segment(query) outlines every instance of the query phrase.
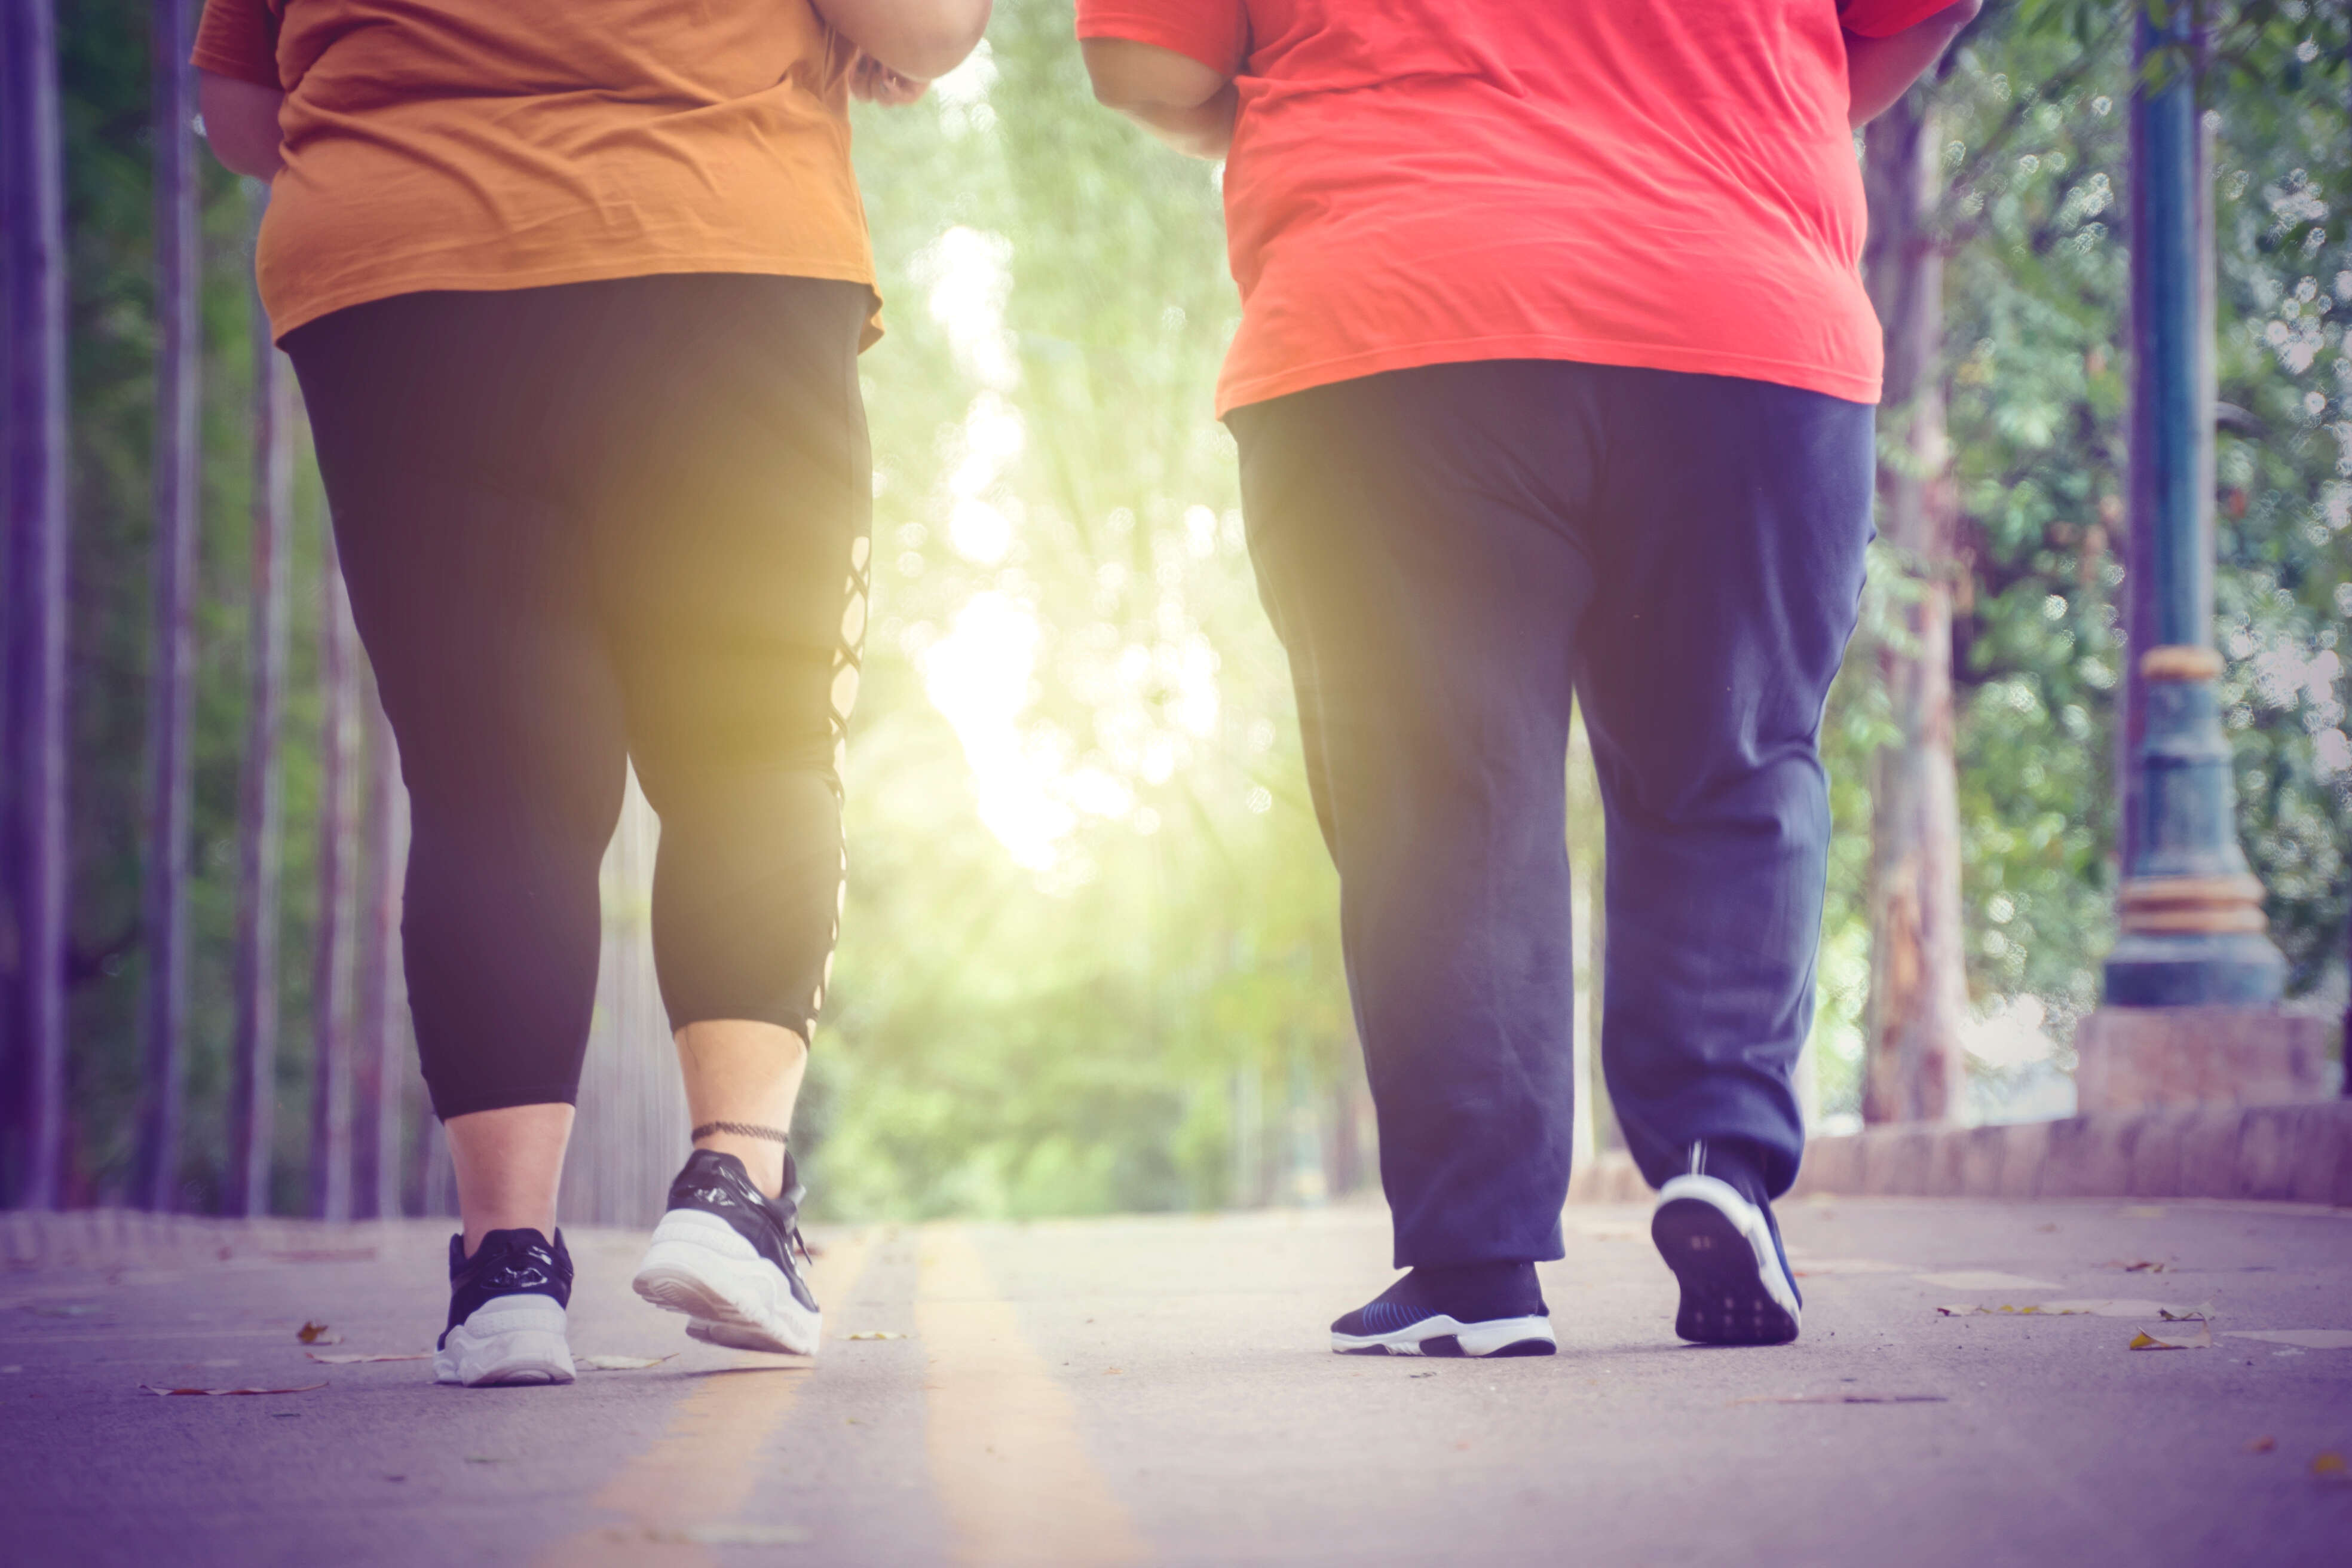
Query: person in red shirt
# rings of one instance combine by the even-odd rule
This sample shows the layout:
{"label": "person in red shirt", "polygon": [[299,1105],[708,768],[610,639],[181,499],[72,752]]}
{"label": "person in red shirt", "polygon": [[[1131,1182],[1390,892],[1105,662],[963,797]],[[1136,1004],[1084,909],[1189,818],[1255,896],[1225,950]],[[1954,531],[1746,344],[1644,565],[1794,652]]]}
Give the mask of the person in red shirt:
{"label": "person in red shirt", "polygon": [[1804,1135],[1790,1076],[1809,1027],[1831,821],[1817,736],[1829,688],[1854,625],[1870,526],[1882,337],[1857,273],[1866,216],[1853,132],[1895,101],[1976,14],[1979,0],[1078,0],[1077,27],[1097,97],[1185,153],[1222,159],[1230,257],[1244,309],[1217,396],[1239,447],[1244,505],[1261,596],[1290,657],[1313,801],[1340,877],[1343,946],[1378,1118],[1400,1280],[1332,1325],[1335,1351],[1445,1355],[1549,1354],[1556,1347],[1534,1264],[1561,1257],[1573,1085],[1564,764],[1572,703],[1582,702],[1607,817],[1604,1073],[1630,1151],[1659,1194],[1652,1234],[1682,1285],[1676,1332],[1697,1342],[1775,1343],[1797,1337],[1801,1306],[1769,1208],[1795,1179]]}

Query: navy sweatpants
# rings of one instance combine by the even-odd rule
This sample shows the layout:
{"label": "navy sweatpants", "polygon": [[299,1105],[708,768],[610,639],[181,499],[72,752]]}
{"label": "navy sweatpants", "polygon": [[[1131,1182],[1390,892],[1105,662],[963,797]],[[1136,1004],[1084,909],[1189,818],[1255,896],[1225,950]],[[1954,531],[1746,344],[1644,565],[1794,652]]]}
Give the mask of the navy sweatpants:
{"label": "navy sweatpants", "polygon": [[1233,411],[1249,541],[1262,596],[1292,663],[1313,800],[1341,881],[1343,949],[1374,1100],[1399,1266],[1557,1258],[1572,1146],[1571,963],[1564,767],[1572,701],[1582,700],[1607,818],[1606,951],[1601,1052],[1611,1098],[1634,1158],[1654,1185],[1675,1172],[1695,1140],[1745,1140],[1776,1195],[1794,1180],[1803,1137],[1790,1075],[1810,1022],[1831,820],[1817,741],[1825,699],[1855,620],[1871,526],[1873,409],[1808,391],[1728,377],[1539,361],[1493,361],[1406,369],[1310,389]]}

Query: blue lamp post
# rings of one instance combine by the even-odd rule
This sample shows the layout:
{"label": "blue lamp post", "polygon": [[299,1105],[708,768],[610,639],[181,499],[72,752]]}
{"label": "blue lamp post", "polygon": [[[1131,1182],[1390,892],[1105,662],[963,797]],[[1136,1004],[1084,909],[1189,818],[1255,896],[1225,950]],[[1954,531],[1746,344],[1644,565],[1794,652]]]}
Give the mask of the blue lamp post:
{"label": "blue lamp post", "polygon": [[2130,456],[2136,584],[2133,642],[2145,693],[2144,729],[2126,784],[2126,872],[2119,900],[2120,938],[2105,968],[2105,1004],[2119,1007],[2243,1006],[2275,1004],[2284,993],[2284,960],[2267,936],[2262,889],[2237,842],[2231,756],[2213,686],[2222,666],[2212,642],[2214,447],[2210,178],[2196,96],[2197,29],[2189,0],[2143,0],[2135,51],[2138,73],[2133,101],[2132,279],[2136,376]]}

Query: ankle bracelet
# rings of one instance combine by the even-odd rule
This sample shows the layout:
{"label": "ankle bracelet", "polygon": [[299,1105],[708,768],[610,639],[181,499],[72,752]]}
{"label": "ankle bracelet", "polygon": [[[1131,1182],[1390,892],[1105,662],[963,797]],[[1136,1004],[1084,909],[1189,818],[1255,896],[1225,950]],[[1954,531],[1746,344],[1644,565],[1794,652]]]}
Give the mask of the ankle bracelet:
{"label": "ankle bracelet", "polygon": [[789,1146],[789,1135],[783,1131],[761,1125],[728,1121],[715,1121],[694,1127],[690,1133],[690,1141],[698,1142],[713,1133],[725,1133],[769,1141]]}

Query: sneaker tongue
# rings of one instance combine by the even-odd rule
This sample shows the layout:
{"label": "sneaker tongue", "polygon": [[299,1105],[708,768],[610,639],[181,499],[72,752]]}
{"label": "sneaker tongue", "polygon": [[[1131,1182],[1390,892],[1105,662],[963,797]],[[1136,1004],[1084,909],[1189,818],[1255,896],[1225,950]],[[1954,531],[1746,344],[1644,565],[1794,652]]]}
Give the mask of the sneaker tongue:
{"label": "sneaker tongue", "polygon": [[788,1150],[784,1156],[781,1197],[770,1197],[757,1186],[740,1157],[722,1151],[697,1149],[690,1157],[684,1173],[720,1177],[736,1185],[746,1197],[772,1209],[780,1205],[794,1212],[804,1191],[798,1179],[795,1161]]}
{"label": "sneaker tongue", "polygon": [[515,1227],[489,1231],[485,1234],[480,1250],[488,1248],[493,1245],[550,1248],[550,1243],[546,1236],[535,1227]]}
{"label": "sneaker tongue", "polygon": [[747,1185],[751,1184],[748,1170],[739,1156],[722,1151],[697,1148],[690,1155],[687,1167],[688,1171],[729,1173],[740,1179]]}
{"label": "sneaker tongue", "polygon": [[453,1274],[457,1268],[485,1262],[495,1254],[532,1253],[545,1257],[560,1270],[570,1268],[569,1259],[562,1245],[560,1229],[553,1243],[536,1227],[515,1227],[488,1231],[472,1255],[461,1258],[462,1236],[453,1239]]}

